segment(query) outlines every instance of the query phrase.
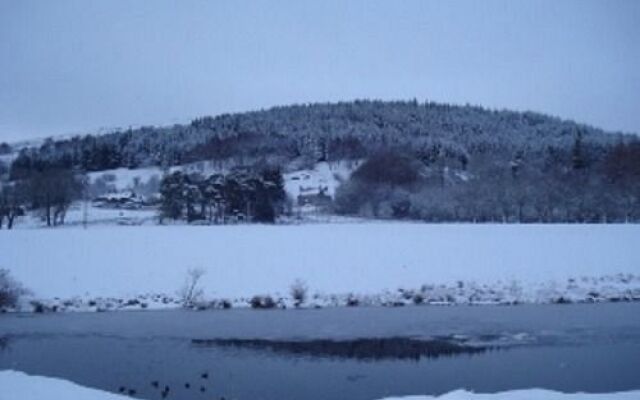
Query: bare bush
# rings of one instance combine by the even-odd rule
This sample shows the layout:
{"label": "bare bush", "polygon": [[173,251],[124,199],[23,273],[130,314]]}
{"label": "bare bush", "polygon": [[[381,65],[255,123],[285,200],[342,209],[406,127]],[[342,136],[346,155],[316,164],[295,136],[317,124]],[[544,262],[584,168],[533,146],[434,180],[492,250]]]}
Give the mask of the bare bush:
{"label": "bare bush", "polygon": [[18,282],[11,276],[9,270],[5,269],[0,269],[0,310],[2,310],[16,307],[19,299],[22,296],[28,294],[28,291]]}
{"label": "bare bush", "polygon": [[305,282],[297,278],[290,287],[290,292],[292,299],[293,297],[295,307],[299,307],[305,302],[307,298],[308,288]]}
{"label": "bare bush", "polygon": [[349,307],[356,307],[360,305],[360,301],[355,295],[350,293],[347,297],[346,302],[346,306]]}
{"label": "bare bush", "polygon": [[251,307],[255,309],[270,309],[274,308],[278,305],[271,296],[265,295],[266,296],[259,295],[255,295],[257,296],[253,296],[250,302]]}
{"label": "bare bush", "polygon": [[184,285],[180,290],[179,293],[183,306],[188,308],[193,307],[195,303],[201,300],[203,295],[203,290],[200,285],[200,281],[202,277],[206,271],[200,268],[194,268],[188,270]]}

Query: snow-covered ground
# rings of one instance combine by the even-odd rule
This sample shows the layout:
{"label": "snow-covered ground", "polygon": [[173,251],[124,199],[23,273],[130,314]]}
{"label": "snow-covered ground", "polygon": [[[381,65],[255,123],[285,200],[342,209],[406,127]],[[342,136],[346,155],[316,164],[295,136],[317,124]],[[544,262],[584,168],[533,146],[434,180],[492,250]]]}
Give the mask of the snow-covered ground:
{"label": "snow-covered ground", "polygon": [[456,391],[440,396],[420,396],[390,397],[381,400],[636,400],[640,398],[640,391],[633,391],[614,393],[596,393],[592,394],[582,393],[574,393],[568,394],[559,392],[540,389],[527,389],[502,392],[493,394],[479,394],[461,390]]}
{"label": "snow-covered ground", "polygon": [[[39,376],[32,376],[20,372],[8,370],[9,371],[0,371],[0,400],[46,400],[50,399],[79,400],[124,400],[135,396],[122,396],[80,386],[66,380]],[[383,400],[637,400],[640,396],[640,391],[632,391],[616,393],[603,393],[591,394],[579,393],[569,394],[539,389],[528,389],[489,394],[476,394],[461,390],[438,396],[415,396],[392,398],[387,398]]]}
{"label": "snow-covered ground", "polygon": [[[156,208],[152,207],[145,207],[138,209],[130,209],[98,207],[90,202],[76,202],[68,209],[65,219],[65,224],[54,228],[57,230],[63,230],[67,228],[76,228],[85,224],[90,227],[110,225],[140,225],[157,224],[158,220],[158,212]],[[26,229],[46,229],[46,223],[40,216],[33,214],[20,217],[14,228],[15,231]]]}
{"label": "snow-covered ground", "polygon": [[[153,224],[158,222],[158,212],[156,208],[149,207],[138,209],[123,209],[105,208],[97,207],[89,203],[86,212],[88,225],[132,225]],[[85,212],[83,203],[76,203],[70,208],[65,219],[65,227],[82,225],[83,223]]]}
{"label": "snow-covered ground", "polygon": [[358,167],[358,162],[352,161],[343,161],[331,163],[323,162],[317,163],[313,169],[301,170],[283,174],[285,182],[285,190],[289,196],[295,199],[298,195],[302,195],[312,193],[318,193],[322,189],[326,190],[326,194],[333,198],[336,190],[338,186],[349,178],[354,169]]}
{"label": "snow-covered ground", "polygon": [[68,381],[60,379],[37,376],[31,376],[18,371],[0,371],[0,400],[122,400],[132,398],[80,386]]}
{"label": "snow-covered ground", "polygon": [[48,301],[59,309],[176,307],[179,303],[177,293],[183,285],[189,269],[199,268],[206,271],[200,282],[205,300],[228,299],[234,306],[247,305],[251,296],[265,294],[290,305],[289,287],[297,279],[303,280],[309,288],[307,306],[343,305],[348,304],[398,305],[418,303],[443,304],[638,300],[640,296],[640,225],[497,225],[390,223],[359,223],[289,225],[175,226],[143,226],[122,228],[111,226],[82,228],[0,231],[0,267],[9,269],[14,276],[32,291],[35,298]]}
{"label": "snow-covered ground", "polygon": [[0,163],[1,163],[8,166],[9,165],[12,163],[17,153],[11,153],[7,154],[0,154]]}
{"label": "snow-covered ground", "polygon": [[94,183],[99,178],[104,178],[106,175],[111,177],[115,190],[122,191],[133,189],[137,180],[141,183],[145,183],[154,177],[160,179],[163,175],[163,170],[158,167],[150,167],[148,168],[131,169],[123,168],[88,173],[89,183]]}

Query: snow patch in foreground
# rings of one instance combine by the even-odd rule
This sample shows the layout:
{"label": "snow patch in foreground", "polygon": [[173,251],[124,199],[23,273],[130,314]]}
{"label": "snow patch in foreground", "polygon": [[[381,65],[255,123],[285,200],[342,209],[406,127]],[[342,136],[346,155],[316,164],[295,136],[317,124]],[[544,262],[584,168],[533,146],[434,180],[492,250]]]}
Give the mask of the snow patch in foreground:
{"label": "snow patch in foreground", "polygon": [[380,400],[483,400],[630,400],[640,398],[640,391],[634,391],[614,393],[598,393],[594,394],[578,393],[574,393],[568,394],[559,392],[540,389],[528,389],[524,390],[519,390],[509,391],[492,394],[480,394],[459,390],[438,397],[430,396],[419,396],[391,397]]}
{"label": "snow patch in foreground", "polygon": [[[76,400],[120,400],[132,398],[80,386],[66,380],[37,376],[33,376],[20,372],[8,370],[0,372],[0,400],[36,400],[53,399]],[[581,393],[569,394],[539,389],[509,391],[493,394],[477,394],[461,390],[455,391],[438,397],[430,396],[415,396],[388,398],[383,400],[509,400],[629,400],[640,398],[640,391],[634,391],[603,394],[587,394]]]}
{"label": "snow patch in foreground", "polygon": [[48,399],[75,400],[121,400],[130,398],[94,389],[86,388],[64,380],[38,376],[31,376],[20,372],[8,370],[9,371],[0,371],[0,400],[44,400]]}
{"label": "snow patch in foreground", "polygon": [[434,399],[441,400],[628,400],[640,398],[640,391],[623,392],[615,393],[564,393],[541,389],[527,389],[523,390],[511,390],[507,392],[493,393],[474,393],[463,390],[459,390],[439,396],[417,396],[395,397],[388,397],[380,400],[430,400]]}

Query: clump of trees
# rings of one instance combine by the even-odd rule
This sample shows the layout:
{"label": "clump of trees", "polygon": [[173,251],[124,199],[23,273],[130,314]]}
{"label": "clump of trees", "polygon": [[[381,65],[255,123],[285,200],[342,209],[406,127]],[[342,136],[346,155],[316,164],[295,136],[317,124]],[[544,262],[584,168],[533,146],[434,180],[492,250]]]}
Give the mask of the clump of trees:
{"label": "clump of trees", "polygon": [[591,152],[577,133],[573,146],[564,150],[549,148],[542,156],[521,151],[500,156],[493,153],[471,154],[464,170],[446,164],[425,162],[418,154],[393,150],[378,154],[365,161],[337,191],[334,205],[337,213],[378,218],[414,219],[433,222],[459,221],[472,222],[623,222],[640,221],[640,141],[621,142],[611,147],[603,154]]}
{"label": "clump of trees", "polygon": [[6,225],[9,230],[13,227],[17,217],[25,215],[27,211],[33,211],[39,213],[48,226],[55,226],[64,224],[66,214],[73,201],[80,198],[86,185],[86,181],[82,175],[70,169],[53,167],[44,163],[35,168],[17,173],[21,178],[8,181],[0,181],[0,228]]}
{"label": "clump of trees", "polygon": [[185,220],[190,223],[197,221],[204,221],[217,224],[233,221],[241,221],[265,223],[273,223],[283,211],[286,198],[283,178],[279,169],[266,167],[261,169],[251,168],[237,168],[226,174],[214,174],[207,176],[197,173],[185,173],[181,171],[177,171],[164,176],[160,184],[160,215],[161,221],[166,219]]}
{"label": "clump of trees", "polygon": [[51,168],[38,171],[34,171],[27,177],[25,182],[27,189],[29,203],[31,208],[39,211],[47,226],[55,226],[64,224],[67,211],[74,200],[81,198],[85,184],[80,176],[73,171],[68,169]]}
{"label": "clump of trees", "polygon": [[3,142],[1,143],[0,144],[0,155],[3,155],[11,153],[12,149],[12,148],[8,143],[4,142]]}
{"label": "clump of trees", "polygon": [[352,175],[349,181],[342,184],[338,189],[335,200],[335,207],[338,212],[344,214],[356,214],[368,217],[404,218],[408,216],[409,207],[408,198],[410,193],[419,190],[422,177],[423,166],[416,158],[405,152],[390,150],[391,151],[378,152],[362,164]]}

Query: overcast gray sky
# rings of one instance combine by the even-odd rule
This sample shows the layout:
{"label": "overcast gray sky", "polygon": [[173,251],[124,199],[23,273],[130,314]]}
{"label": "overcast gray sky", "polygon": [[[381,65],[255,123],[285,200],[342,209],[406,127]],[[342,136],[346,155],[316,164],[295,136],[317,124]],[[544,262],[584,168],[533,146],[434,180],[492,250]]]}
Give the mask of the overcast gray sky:
{"label": "overcast gray sky", "polygon": [[477,104],[494,108],[530,109],[593,124],[611,130],[640,132],[640,0],[443,1],[300,0],[282,1],[172,1],[0,0],[0,140],[14,140],[60,134],[94,132],[101,128],[182,123],[194,117],[294,103],[348,100],[357,98],[412,99]]}

